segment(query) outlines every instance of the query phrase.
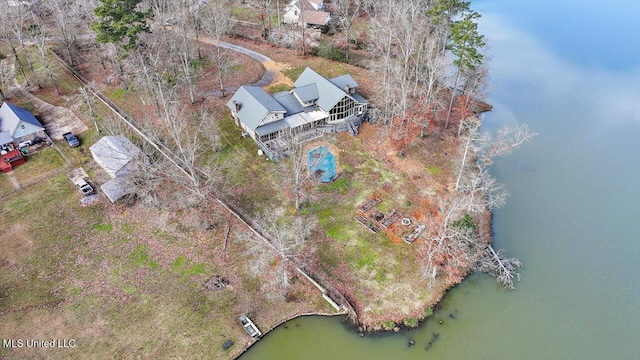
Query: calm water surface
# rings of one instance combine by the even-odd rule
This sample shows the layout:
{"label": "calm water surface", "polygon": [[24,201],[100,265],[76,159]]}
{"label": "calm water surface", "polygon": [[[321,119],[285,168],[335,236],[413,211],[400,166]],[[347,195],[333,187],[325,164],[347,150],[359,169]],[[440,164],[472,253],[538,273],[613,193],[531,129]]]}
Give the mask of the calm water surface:
{"label": "calm water surface", "polygon": [[[487,276],[472,276],[448,295],[438,313],[418,329],[397,334],[360,337],[342,324],[341,319],[313,317],[295,320],[269,334],[245,355],[241,360],[262,359],[640,359],[640,1],[570,1],[566,2],[536,1],[529,2],[477,1],[473,6],[484,14],[479,28],[489,38],[492,73],[491,103],[496,107],[486,118],[486,129],[493,130],[505,124],[528,123],[540,135],[516,153],[495,163],[494,175],[510,189],[511,196],[507,206],[495,212],[494,226],[496,246],[521,259],[525,266],[515,292],[505,291]],[[429,350],[425,350],[435,333],[440,334]],[[406,348],[408,339],[415,340],[416,346]]]}

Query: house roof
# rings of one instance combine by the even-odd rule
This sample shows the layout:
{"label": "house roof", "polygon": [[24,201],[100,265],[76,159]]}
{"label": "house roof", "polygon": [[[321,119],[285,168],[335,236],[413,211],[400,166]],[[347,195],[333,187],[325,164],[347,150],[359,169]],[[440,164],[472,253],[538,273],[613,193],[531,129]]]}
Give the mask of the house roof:
{"label": "house roof", "polygon": [[302,112],[288,116],[283,119],[276,121],[260,127],[256,129],[256,133],[258,136],[262,136],[282,130],[291,128],[295,128],[306,124],[314,120],[308,113]]}
{"label": "house roof", "polygon": [[317,88],[315,84],[310,84],[303,86],[292,89],[295,94],[302,102],[307,103],[318,99],[318,92]]}
{"label": "house roof", "polygon": [[353,88],[357,88],[358,86],[357,82],[352,78],[350,74],[346,74],[344,75],[329,79],[329,81],[338,87],[342,89],[345,89],[345,85],[349,85],[349,87]]}
{"label": "house roof", "polygon": [[123,135],[115,136],[104,136],[89,148],[94,158],[111,177],[126,176],[129,172],[133,170],[133,165],[132,161],[141,151]]}
{"label": "house roof", "polygon": [[319,97],[316,103],[321,108],[326,111],[328,111],[345,96],[348,96],[346,92],[310,68],[307,67],[296,81],[295,84],[296,88],[311,84],[315,84],[319,95]]}
{"label": "house roof", "polygon": [[273,98],[277,100],[286,110],[287,115],[303,112],[304,108],[291,92],[283,91],[285,92],[280,92],[273,95]]}
{"label": "house roof", "polygon": [[14,139],[40,131],[44,129],[38,120],[27,110],[7,102],[4,102],[0,108],[0,131],[8,131],[13,139]]}
{"label": "house roof", "polygon": [[231,111],[235,111],[235,106],[233,102],[236,100],[240,107],[237,115],[247,127],[254,131],[269,112],[286,112],[286,110],[281,104],[259,87],[247,86],[242,85],[226,105]]}
{"label": "house roof", "polygon": [[351,93],[351,97],[358,103],[363,104],[368,104],[368,101],[360,95],[356,93],[352,94]]}
{"label": "house roof", "polygon": [[315,10],[302,10],[302,21],[307,24],[318,25],[325,25],[329,22],[330,18],[330,13],[322,11],[318,11],[314,9]]}

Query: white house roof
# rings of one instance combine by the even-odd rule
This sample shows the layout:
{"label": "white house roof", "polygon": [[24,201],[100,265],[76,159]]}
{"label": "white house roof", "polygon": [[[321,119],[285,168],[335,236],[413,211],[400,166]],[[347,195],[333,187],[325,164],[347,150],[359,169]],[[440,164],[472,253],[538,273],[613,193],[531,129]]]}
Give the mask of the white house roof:
{"label": "white house roof", "polygon": [[35,133],[44,129],[38,120],[28,111],[20,107],[4,102],[2,106],[0,106],[0,132],[8,131],[10,135],[14,140],[24,136]]}
{"label": "white house roof", "polygon": [[105,136],[90,147],[90,150],[95,161],[112,177],[126,176],[133,169],[134,165],[132,161],[135,157],[139,155],[141,151],[123,135]]}

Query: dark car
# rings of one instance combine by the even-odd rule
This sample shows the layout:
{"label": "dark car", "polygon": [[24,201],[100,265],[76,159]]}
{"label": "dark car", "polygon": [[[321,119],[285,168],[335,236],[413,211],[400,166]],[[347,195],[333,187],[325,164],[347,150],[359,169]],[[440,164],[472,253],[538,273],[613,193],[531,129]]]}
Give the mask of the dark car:
{"label": "dark car", "polygon": [[80,145],[80,143],[78,139],[75,135],[70,132],[66,132],[68,133],[64,133],[63,136],[64,138],[71,147],[76,147]]}

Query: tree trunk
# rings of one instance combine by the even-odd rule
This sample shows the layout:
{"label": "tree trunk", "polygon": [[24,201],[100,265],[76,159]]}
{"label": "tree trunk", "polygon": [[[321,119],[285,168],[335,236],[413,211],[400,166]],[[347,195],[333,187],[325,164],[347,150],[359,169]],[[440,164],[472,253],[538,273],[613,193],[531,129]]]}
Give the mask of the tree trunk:
{"label": "tree trunk", "polygon": [[445,129],[447,129],[449,123],[450,117],[452,110],[453,103],[457,95],[457,87],[459,83],[460,77],[461,79],[461,73],[459,69],[458,72],[454,86],[451,95],[451,97],[447,113],[447,116],[445,124]]}
{"label": "tree trunk", "polygon": [[462,175],[466,161],[466,160],[471,143],[471,138],[472,138],[471,134],[468,134],[467,142],[465,146],[465,149],[459,173],[457,177],[455,188],[455,189],[459,189],[459,186]]}
{"label": "tree trunk", "polygon": [[18,54],[16,49],[10,41],[8,41],[9,43],[15,58],[16,63],[25,81],[26,86],[30,85],[29,81],[24,70],[24,66],[19,58]]}

